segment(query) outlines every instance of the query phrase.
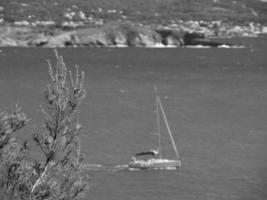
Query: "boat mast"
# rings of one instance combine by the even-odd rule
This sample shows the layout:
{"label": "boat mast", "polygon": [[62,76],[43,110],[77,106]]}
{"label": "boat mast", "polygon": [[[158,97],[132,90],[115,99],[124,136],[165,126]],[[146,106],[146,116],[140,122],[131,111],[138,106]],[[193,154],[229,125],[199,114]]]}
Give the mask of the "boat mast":
{"label": "boat mast", "polygon": [[159,98],[157,95],[156,100],[156,104],[157,120],[157,130],[158,142],[158,146],[159,156],[160,160],[162,158],[161,145],[161,139],[160,124],[159,105],[158,98]]}
{"label": "boat mast", "polygon": [[180,160],[180,158],[175,142],[170,129],[167,119],[166,115],[164,110],[160,99],[158,95],[157,98],[158,104],[160,108],[165,122],[170,138],[174,149],[178,160]]}

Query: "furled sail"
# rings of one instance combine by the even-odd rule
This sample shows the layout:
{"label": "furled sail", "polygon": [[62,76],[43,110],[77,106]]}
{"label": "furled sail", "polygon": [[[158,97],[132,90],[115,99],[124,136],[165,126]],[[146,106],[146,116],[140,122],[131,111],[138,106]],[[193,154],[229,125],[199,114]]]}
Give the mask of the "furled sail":
{"label": "furled sail", "polygon": [[135,154],[135,157],[142,156],[144,156],[149,155],[154,156],[158,155],[158,151],[156,150],[149,150],[151,151],[142,152]]}

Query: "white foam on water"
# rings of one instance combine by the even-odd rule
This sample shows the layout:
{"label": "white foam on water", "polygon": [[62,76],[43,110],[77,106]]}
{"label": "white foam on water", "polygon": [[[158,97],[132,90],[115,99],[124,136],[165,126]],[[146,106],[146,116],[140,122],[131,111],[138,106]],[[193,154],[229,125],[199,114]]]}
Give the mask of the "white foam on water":
{"label": "white foam on water", "polygon": [[211,48],[211,46],[197,45],[187,45],[186,48],[202,48],[200,49],[205,48]]}
{"label": "white foam on water", "polygon": [[156,43],[155,45],[147,47],[150,48],[176,48],[179,46],[171,45],[165,45],[161,43]]}
{"label": "white foam on water", "polygon": [[232,48],[236,49],[241,48],[245,48],[245,46],[239,45],[240,46],[236,45],[230,46],[231,45],[222,44],[224,45],[219,45],[218,48]]}
{"label": "white foam on water", "polygon": [[138,171],[143,170],[156,171],[161,170],[168,171],[177,170],[177,168],[175,167],[168,167],[154,168],[143,168],[145,169],[139,168],[133,168],[129,167],[128,170],[131,171]]}
{"label": "white foam on water", "polygon": [[124,170],[128,169],[130,167],[126,164],[122,165],[116,165],[113,167],[113,171],[117,171]]}
{"label": "white foam on water", "polygon": [[128,168],[129,171],[140,171],[142,169],[134,168]]}
{"label": "white foam on water", "polygon": [[[140,47],[137,48],[181,48],[181,46],[171,45],[165,45],[161,43],[156,43],[155,45]],[[215,47],[214,47],[206,45],[188,45],[182,48],[194,48],[198,49],[196,48],[202,49],[213,48],[217,48]],[[216,47],[219,48],[245,48],[245,46],[239,45],[241,46],[235,45],[229,45],[223,44]],[[118,44],[116,45],[109,46],[107,47],[114,48],[129,48],[129,46],[124,44]]]}
{"label": "white foam on water", "polygon": [[209,48],[220,48],[233,49],[246,48],[245,46],[239,45],[229,45],[223,44],[221,45],[220,45],[216,47],[209,46],[199,45],[189,45],[185,47],[188,48],[198,48],[202,49]]}
{"label": "white foam on water", "polygon": [[[155,45],[145,46],[140,48],[176,48],[180,46],[170,45],[165,45],[161,43],[156,43]],[[110,46],[108,47],[119,48],[128,48],[129,46],[122,44],[119,44]]]}
{"label": "white foam on water", "polygon": [[85,164],[81,167],[84,169],[91,171],[96,171],[103,170],[105,167],[103,165],[99,164]]}
{"label": "white foam on water", "polygon": [[125,168],[129,166],[126,164],[122,164],[124,165],[115,165],[115,168]]}
{"label": "white foam on water", "polygon": [[129,165],[128,164],[114,165],[113,166],[111,165],[93,164],[85,164],[81,167],[84,169],[90,171],[102,171],[111,172],[126,171],[124,170],[131,171],[149,170],[153,171],[154,170],[177,170],[177,168],[175,167],[168,167],[150,168],[143,168],[145,169],[139,168],[135,168],[129,167]]}
{"label": "white foam on water", "polygon": [[111,46],[109,47],[120,48],[127,48],[129,46],[122,44],[116,44],[118,45]]}
{"label": "white foam on water", "polygon": [[82,165],[82,168],[89,171],[100,171],[113,172],[125,170],[128,170],[129,168],[128,164],[114,165],[109,165],[95,164],[91,164],[87,163],[87,164]]}

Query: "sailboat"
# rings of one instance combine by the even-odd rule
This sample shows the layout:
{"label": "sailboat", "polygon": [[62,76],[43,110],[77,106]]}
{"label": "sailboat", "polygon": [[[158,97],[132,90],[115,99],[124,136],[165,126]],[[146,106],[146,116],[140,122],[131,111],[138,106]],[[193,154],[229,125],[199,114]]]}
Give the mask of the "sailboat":
{"label": "sailboat", "polygon": [[[157,130],[158,142],[157,146],[158,146],[155,150],[151,150],[143,152],[138,153],[131,157],[131,160],[128,165],[129,169],[177,169],[181,167],[181,161],[180,156],[173,137],[170,127],[168,123],[166,115],[162,105],[160,97],[157,94],[156,99],[157,123]],[[160,113],[161,113],[165,123],[172,145],[174,151],[176,155],[176,159],[172,159],[172,160],[165,158],[163,158],[162,153],[161,141],[160,120]]]}

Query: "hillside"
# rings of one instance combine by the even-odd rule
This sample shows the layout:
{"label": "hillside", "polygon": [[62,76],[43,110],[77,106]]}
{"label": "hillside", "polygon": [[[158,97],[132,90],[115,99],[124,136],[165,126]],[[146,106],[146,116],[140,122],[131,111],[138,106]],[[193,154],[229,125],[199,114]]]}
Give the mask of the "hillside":
{"label": "hillside", "polygon": [[20,21],[34,22],[39,21],[60,25],[64,22],[82,22],[88,24],[101,24],[113,20],[128,20],[145,24],[167,24],[179,20],[202,20],[209,21],[214,20],[231,21],[235,23],[258,22],[266,24],[267,18],[267,3],[260,0],[174,0],[91,0],[47,0],[43,1],[21,0],[1,0],[0,5],[0,22],[12,23]]}
{"label": "hillside", "polygon": [[[23,0],[0,0],[0,46],[38,46],[53,47],[76,46],[143,46],[148,47],[163,46],[175,46],[175,47],[192,44],[184,38],[186,32],[197,32],[203,34],[203,37],[227,37],[246,36],[253,37],[267,34],[267,3],[260,0],[152,0],[47,0],[43,1]],[[207,41],[201,41],[201,43],[207,43]]]}

